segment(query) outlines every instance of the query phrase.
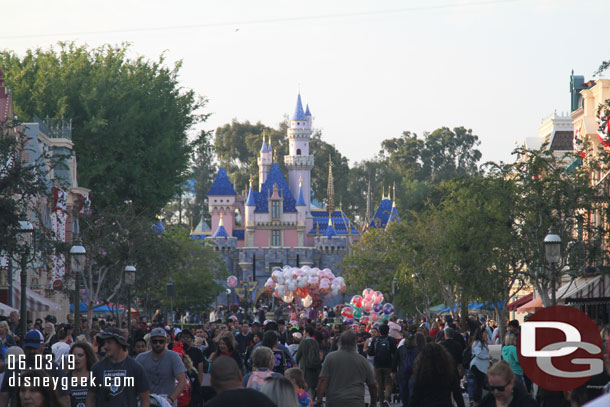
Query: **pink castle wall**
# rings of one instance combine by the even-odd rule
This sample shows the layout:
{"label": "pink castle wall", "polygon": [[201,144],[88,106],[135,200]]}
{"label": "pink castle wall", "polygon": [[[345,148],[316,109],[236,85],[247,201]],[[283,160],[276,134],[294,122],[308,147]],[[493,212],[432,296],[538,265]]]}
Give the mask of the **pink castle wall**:
{"label": "pink castle wall", "polygon": [[298,246],[298,234],[296,230],[292,229],[288,230],[284,230],[284,242],[283,240],[284,247],[293,247]]}
{"label": "pink castle wall", "polygon": [[267,230],[256,230],[254,233],[254,246],[257,247],[268,247],[269,245],[269,233],[271,233]]}

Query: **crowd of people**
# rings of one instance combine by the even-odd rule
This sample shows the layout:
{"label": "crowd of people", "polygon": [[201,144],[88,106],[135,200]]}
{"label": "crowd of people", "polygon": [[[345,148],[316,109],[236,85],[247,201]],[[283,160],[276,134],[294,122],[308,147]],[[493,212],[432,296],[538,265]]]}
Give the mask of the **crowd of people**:
{"label": "crowd of people", "polygon": [[[508,322],[508,330],[502,339],[495,321],[475,318],[455,321],[449,316],[428,322],[424,316],[418,320],[401,320],[394,316],[384,323],[347,325],[334,317],[334,310],[325,310],[313,318],[292,319],[279,313],[268,319],[270,314],[262,311],[253,313],[225,313],[222,318],[180,329],[157,318],[150,322],[144,317],[132,321],[131,331],[102,318],[94,318],[91,325],[84,319],[80,323],[80,335],[74,335],[74,320],[70,314],[65,323],[58,323],[54,316],[28,323],[28,329],[23,338],[15,334],[20,319],[16,313],[0,323],[1,373],[0,406],[55,407],[155,406],[166,407],[240,406],[257,407],[308,407],[387,406],[394,404],[411,407],[464,407],[468,404],[479,407],[580,406],[610,390],[610,377],[606,372],[591,379],[589,383],[571,392],[536,391],[520,366],[515,345],[520,334],[519,323],[515,320]],[[500,360],[492,360],[489,349],[492,344],[502,344]]]}

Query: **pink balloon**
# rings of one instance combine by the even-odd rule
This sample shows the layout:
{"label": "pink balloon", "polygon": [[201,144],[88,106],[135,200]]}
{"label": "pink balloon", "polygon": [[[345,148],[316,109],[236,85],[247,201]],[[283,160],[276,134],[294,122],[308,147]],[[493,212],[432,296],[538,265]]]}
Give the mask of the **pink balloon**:
{"label": "pink balloon", "polygon": [[372,301],[372,299],[374,292],[371,288],[365,288],[362,293],[362,297],[370,301]]}
{"label": "pink balloon", "polygon": [[368,300],[364,300],[363,303],[363,310],[368,313],[369,312],[371,311],[372,305],[372,301]]}
{"label": "pink balloon", "polygon": [[376,322],[379,318],[379,316],[376,312],[372,311],[369,316],[369,317],[372,322]]}
{"label": "pink balloon", "polygon": [[230,288],[234,288],[236,286],[238,279],[234,276],[230,276],[227,278],[227,282]]}
{"label": "pink balloon", "polygon": [[319,282],[320,284],[319,278],[315,276],[313,276],[308,279],[309,288],[312,289],[317,289],[319,286]]}
{"label": "pink balloon", "polygon": [[378,291],[378,293],[377,291],[373,297],[373,301],[375,304],[379,304],[379,303],[383,302],[384,298],[383,294],[382,293]]}

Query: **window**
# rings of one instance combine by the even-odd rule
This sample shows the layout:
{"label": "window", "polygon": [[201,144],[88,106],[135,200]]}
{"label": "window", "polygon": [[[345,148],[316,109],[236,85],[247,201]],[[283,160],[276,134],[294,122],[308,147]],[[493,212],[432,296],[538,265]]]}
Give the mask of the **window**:
{"label": "window", "polygon": [[296,153],[298,153],[296,154],[300,156],[301,154],[301,149],[297,149]]}
{"label": "window", "polygon": [[279,246],[281,245],[280,238],[280,230],[272,230],[272,246]]}
{"label": "window", "polygon": [[272,201],[272,219],[279,219],[280,217],[280,201]]}

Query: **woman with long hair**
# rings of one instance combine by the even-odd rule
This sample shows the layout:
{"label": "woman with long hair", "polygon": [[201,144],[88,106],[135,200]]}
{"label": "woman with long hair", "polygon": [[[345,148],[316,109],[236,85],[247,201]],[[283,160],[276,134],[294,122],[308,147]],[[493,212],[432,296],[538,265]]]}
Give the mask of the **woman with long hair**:
{"label": "woman with long hair", "polygon": [[417,407],[448,407],[453,406],[452,401],[452,395],[458,406],[459,407],[465,407],[456,371],[452,357],[441,345],[432,342],[426,344],[415,360],[413,371],[413,389],[410,399],[410,405]]}
{"label": "woman with long hair", "polygon": [[[69,355],[63,364],[67,370],[68,381],[70,385],[69,391],[71,407],[76,407],[83,406],[86,402],[89,387],[86,383],[86,379],[82,378],[88,378],[93,365],[97,360],[95,353],[90,345],[86,342],[76,342],[70,347]],[[76,386],[72,385],[72,378],[78,378],[75,382]]]}
{"label": "woman with long hair", "polygon": [[274,355],[274,364],[273,371],[277,373],[283,374],[286,369],[293,367],[291,359],[289,354],[285,351],[279,348],[278,347],[279,337],[276,331],[267,331],[263,336],[262,346],[266,346],[272,350]]}
{"label": "woman with long hair", "polygon": [[190,384],[190,388],[187,397],[186,390],[181,394],[180,394],[177,401],[178,407],[197,407],[201,406],[202,402],[201,388],[200,384],[199,375],[197,369],[195,368],[191,359],[186,353],[179,352],[183,363],[187,371],[187,378]]}
{"label": "woman with long hair", "polygon": [[[17,407],[64,407],[58,396],[57,391],[53,389],[53,386],[45,386],[41,384],[50,376],[45,372],[41,370],[27,370],[20,376],[22,385],[19,388],[17,394]],[[30,385],[26,387],[25,383],[29,383]]]}
{"label": "woman with long hair", "polygon": [[472,357],[470,364],[471,373],[473,374],[475,381],[473,396],[474,405],[476,406],[481,402],[483,388],[486,388],[486,376],[490,363],[490,357],[487,342],[488,336],[487,329],[479,327],[475,331],[471,347]]}
{"label": "woman with long hair", "polygon": [[226,332],[218,338],[218,343],[216,352],[213,353],[210,358],[210,363],[216,358],[220,356],[228,356],[233,358],[237,363],[242,373],[244,372],[244,366],[242,358],[235,346],[235,340],[233,334],[230,332]]}
{"label": "woman with long hair", "polygon": [[299,407],[299,402],[295,386],[288,378],[281,376],[268,378],[266,382],[262,387],[261,392],[271,399],[277,406],[286,407]]}

